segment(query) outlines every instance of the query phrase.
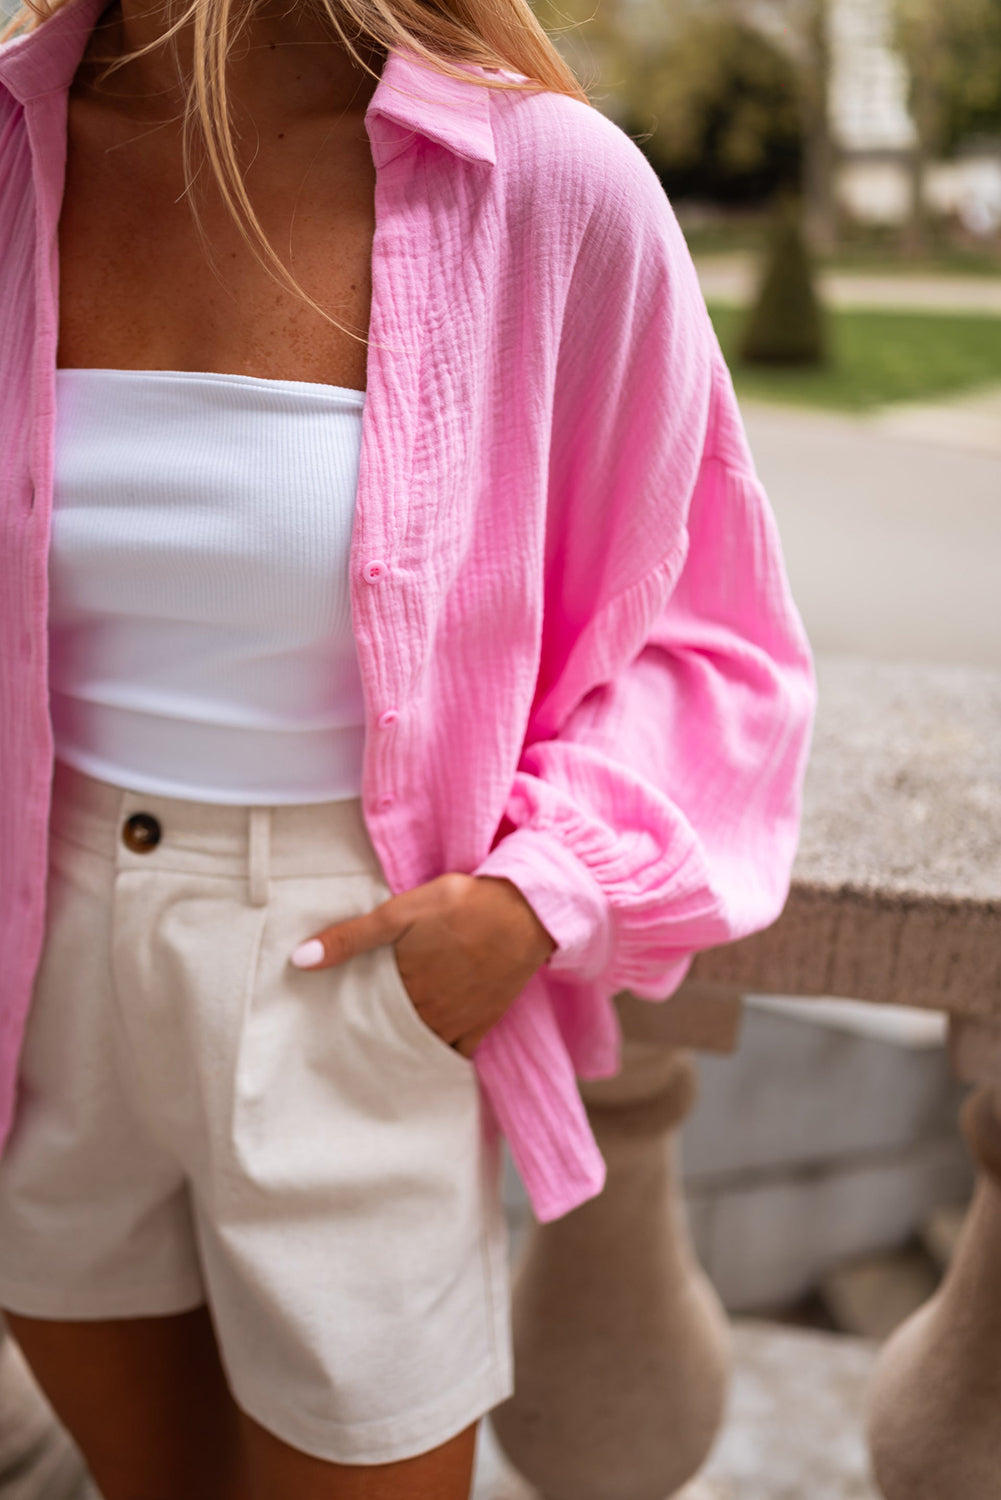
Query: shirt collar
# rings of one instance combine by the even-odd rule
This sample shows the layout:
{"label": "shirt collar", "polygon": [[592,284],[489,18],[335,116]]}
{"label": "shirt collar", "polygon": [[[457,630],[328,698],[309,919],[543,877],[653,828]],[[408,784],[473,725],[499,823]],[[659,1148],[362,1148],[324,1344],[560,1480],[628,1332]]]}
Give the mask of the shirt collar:
{"label": "shirt collar", "polygon": [[[462,158],[494,164],[496,159],[491,117],[490,89],[475,79],[485,71],[479,65],[461,64],[470,75],[469,82],[442,74],[413,51],[393,48],[388,54],[379,79],[365,112],[366,127],[373,136],[372,122],[375,116],[404,127],[404,135],[389,139],[376,127],[377,166],[402,151],[412,131],[435,141]],[[34,30],[0,47],[0,81],[20,103],[69,89],[91,30],[108,0],[70,0]]]}

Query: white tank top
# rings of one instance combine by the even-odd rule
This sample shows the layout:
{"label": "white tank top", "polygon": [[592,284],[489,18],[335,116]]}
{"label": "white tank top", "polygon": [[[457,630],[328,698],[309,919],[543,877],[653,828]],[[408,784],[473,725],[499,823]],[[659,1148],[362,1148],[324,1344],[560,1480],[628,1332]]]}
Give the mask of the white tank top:
{"label": "white tank top", "polygon": [[351,618],[348,563],[358,472],[364,392],[334,386],[231,375],[71,368],[57,371],[55,478],[49,561],[50,700],[56,755],[93,776],[142,791],[224,803],[288,804],[359,796],[365,724],[363,698]]}

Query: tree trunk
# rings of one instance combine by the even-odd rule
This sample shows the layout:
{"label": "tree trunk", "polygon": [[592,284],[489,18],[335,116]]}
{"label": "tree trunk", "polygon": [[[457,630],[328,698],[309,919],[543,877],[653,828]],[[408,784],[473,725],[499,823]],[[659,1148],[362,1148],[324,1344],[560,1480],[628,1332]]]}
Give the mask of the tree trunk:
{"label": "tree trunk", "polygon": [[807,234],[814,251],[823,254],[833,250],[837,242],[837,215],[834,185],[836,154],[830,119],[830,94],[831,52],[829,30],[829,0],[806,0],[803,28],[805,74],[803,90],[804,160],[804,193]]}
{"label": "tree trunk", "polygon": [[928,253],[930,246],[930,219],[927,200],[928,166],[938,146],[939,97],[934,78],[934,55],[938,40],[933,23],[929,23],[922,50],[923,54],[912,61],[911,107],[916,136],[910,163],[910,199],[908,223],[905,232],[905,249],[912,257]]}

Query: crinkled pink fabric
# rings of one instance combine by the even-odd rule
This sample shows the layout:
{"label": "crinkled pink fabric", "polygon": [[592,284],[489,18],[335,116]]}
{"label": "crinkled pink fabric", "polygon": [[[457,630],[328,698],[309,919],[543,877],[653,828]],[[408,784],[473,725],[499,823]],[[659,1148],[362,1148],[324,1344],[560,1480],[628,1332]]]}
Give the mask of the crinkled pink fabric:
{"label": "crinkled pink fabric", "polygon": [[[791,873],[815,694],[810,652],[787,583],[775,523],[754,469],[729,380],[681,233],[658,181],[636,144],[596,109],[553,92],[504,93],[440,75],[410,52],[391,51],[364,117],[377,170],[370,351],[351,566],[353,620],[366,701],[363,814],[394,893],[451,870],[508,877],[521,889],[559,946],[477,1050],[477,1073],[541,1220],[553,1219],[601,1190],[603,1170],[575,1082],[618,1069],[617,990],[663,1000],[679,985],[695,952],[766,927],[782,910]],[[47,697],[47,547],[51,504],[58,292],[56,229],[64,175],[67,89],[103,0],[75,0],[38,29],[0,48],[0,972],[0,1130],[9,1129],[20,1041],[43,936],[52,743]],[[376,722],[388,707],[399,715],[387,729]]]}

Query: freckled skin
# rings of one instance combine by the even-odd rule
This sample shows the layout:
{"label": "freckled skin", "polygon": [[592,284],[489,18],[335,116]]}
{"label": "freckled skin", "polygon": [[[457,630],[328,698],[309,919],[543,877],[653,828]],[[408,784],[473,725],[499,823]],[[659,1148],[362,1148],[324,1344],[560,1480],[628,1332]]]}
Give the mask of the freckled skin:
{"label": "freckled skin", "polygon": [[[366,387],[366,346],[335,328],[270,277],[245,245],[205,170],[201,173],[198,204],[216,268],[225,264],[225,277],[213,271],[184,194],[180,122],[160,123],[174,112],[155,100],[123,100],[82,68],[70,96],[66,190],[60,224],[61,305],[58,362],[61,367],[157,368],[242,374],[315,381],[359,389]],[[265,119],[254,106],[260,148],[250,127],[248,190],[269,237],[287,261],[291,227],[292,270],[311,296],[358,335],[367,336],[370,311],[375,172],[362,116],[375,82],[364,75],[350,108]]]}

